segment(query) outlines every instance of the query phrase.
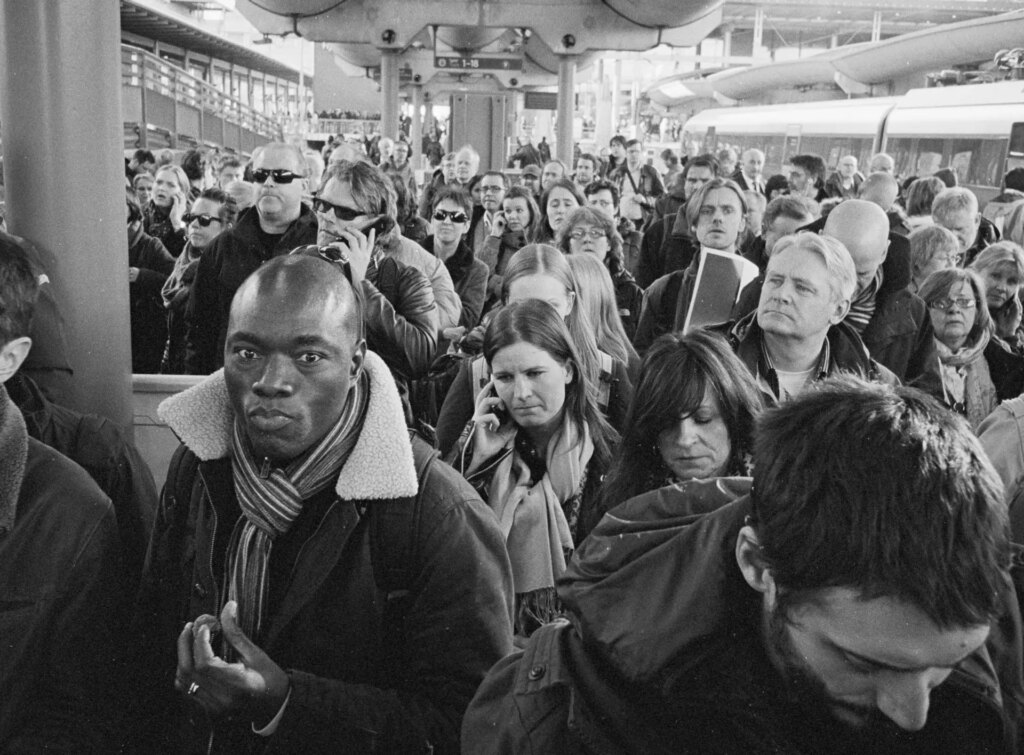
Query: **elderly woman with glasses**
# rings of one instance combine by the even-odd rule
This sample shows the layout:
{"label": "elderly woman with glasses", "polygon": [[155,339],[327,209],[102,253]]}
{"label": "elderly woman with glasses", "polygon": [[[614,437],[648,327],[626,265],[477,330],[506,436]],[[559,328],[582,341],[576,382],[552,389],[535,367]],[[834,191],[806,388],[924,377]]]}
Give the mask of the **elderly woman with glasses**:
{"label": "elderly woman with glasses", "polygon": [[986,303],[985,284],[972,269],[951,268],[938,271],[929,276],[918,293],[928,306],[939,363],[919,377],[917,385],[941,400],[952,409],[964,415],[974,429],[998,405],[998,396],[992,368],[1006,351],[997,339],[993,342],[993,325]]}
{"label": "elderly woman with glasses", "polygon": [[626,270],[623,255],[623,242],[613,220],[601,212],[589,206],[574,209],[560,227],[557,239],[558,247],[566,254],[591,254],[604,264],[610,274],[614,288],[617,308],[624,330],[631,341],[634,336],[642,302],[643,292],[631,274]]}

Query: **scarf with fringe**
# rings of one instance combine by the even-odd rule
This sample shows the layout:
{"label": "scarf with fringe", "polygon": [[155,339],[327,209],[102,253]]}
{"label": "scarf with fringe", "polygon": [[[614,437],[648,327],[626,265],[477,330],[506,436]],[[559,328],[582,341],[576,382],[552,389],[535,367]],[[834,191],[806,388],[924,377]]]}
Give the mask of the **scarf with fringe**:
{"label": "scarf with fringe", "polygon": [[267,459],[259,461],[253,456],[252,447],[238,419],[234,422],[231,448],[233,476],[236,495],[243,514],[233,532],[228,551],[227,600],[237,600],[240,629],[254,642],[258,642],[267,607],[269,560],[275,538],[286,533],[302,511],[303,502],[331,486],[359,437],[369,398],[368,377],[364,370],[354,385],[342,415],[329,432],[313,448],[283,467],[272,467]]}
{"label": "scarf with fringe", "polygon": [[507,454],[498,464],[490,484],[488,502],[497,515],[510,558],[516,595],[517,629],[543,624],[556,618],[559,611],[554,588],[556,579],[563,574],[574,546],[568,512],[579,505],[579,497],[586,480],[587,467],[593,452],[593,443],[585,426],[581,432],[570,420],[549,441],[546,453],[546,472],[540,480],[533,481],[529,466],[516,449]]}
{"label": "scarf with fringe", "polygon": [[995,388],[992,381],[984,351],[990,341],[990,333],[986,332],[973,344],[966,344],[954,353],[939,340],[934,339],[939,359],[943,393],[947,404],[966,416],[972,428],[976,428],[981,422],[998,404]]}

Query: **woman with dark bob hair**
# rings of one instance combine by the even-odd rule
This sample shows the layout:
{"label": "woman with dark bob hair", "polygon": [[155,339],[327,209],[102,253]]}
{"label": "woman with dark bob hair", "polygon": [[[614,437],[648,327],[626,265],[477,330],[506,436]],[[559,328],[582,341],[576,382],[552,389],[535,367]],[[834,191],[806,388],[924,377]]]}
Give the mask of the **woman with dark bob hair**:
{"label": "woman with dark bob hair", "polygon": [[513,572],[516,597],[516,631],[523,636],[557,616],[558,608],[554,587],[573,551],[597,521],[595,505],[601,480],[608,467],[617,435],[602,415],[597,403],[597,388],[584,366],[562,314],[546,301],[533,298],[504,306],[489,324],[484,338],[484,355],[491,378],[477,398],[473,417],[449,458],[495,512],[505,536]]}
{"label": "woman with dark bob hair", "polygon": [[562,224],[557,237],[558,247],[568,255],[591,254],[603,263],[610,274],[615,291],[616,302],[623,328],[631,341],[634,335],[642,301],[643,292],[625,266],[623,258],[623,241],[615,226],[615,222],[605,214],[589,206],[574,209]]}
{"label": "woman with dark bob hair", "polygon": [[656,339],[644,357],[616,456],[602,488],[601,509],[605,511],[637,495],[676,482],[720,476],[748,476],[754,418],[764,407],[764,399],[754,379],[723,338],[707,330],[699,329],[684,335],[678,332],[666,334]]}

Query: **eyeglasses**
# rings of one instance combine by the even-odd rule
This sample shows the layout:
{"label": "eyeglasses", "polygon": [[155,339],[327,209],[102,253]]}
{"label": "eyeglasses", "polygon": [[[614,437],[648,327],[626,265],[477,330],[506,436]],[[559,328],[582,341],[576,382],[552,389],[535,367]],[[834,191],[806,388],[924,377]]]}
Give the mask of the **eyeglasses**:
{"label": "eyeglasses", "polygon": [[256,183],[262,184],[265,183],[268,177],[272,177],[275,184],[286,185],[291,183],[297,179],[302,179],[301,175],[285,169],[276,169],[272,170],[264,169],[253,170],[252,174]]}
{"label": "eyeglasses", "polygon": [[943,299],[932,302],[930,306],[941,311],[946,311],[950,309],[955,305],[960,310],[972,309],[977,305],[974,299],[963,297],[959,297],[954,299]]}
{"label": "eyeglasses", "polygon": [[589,237],[592,240],[597,240],[606,236],[604,230],[594,227],[588,229],[582,228],[575,228],[570,233],[570,237],[575,240],[579,241]]}
{"label": "eyeglasses", "polygon": [[356,218],[367,214],[365,211],[334,204],[315,195],[312,201],[313,207],[317,212],[325,214],[332,212],[340,220],[347,222],[354,220]]}
{"label": "eyeglasses", "polygon": [[945,256],[945,260],[955,266],[959,265],[963,259],[963,254],[959,253],[952,253]]}
{"label": "eyeglasses", "polygon": [[465,213],[461,211],[455,211],[435,210],[433,217],[434,220],[441,222],[448,220],[456,224],[465,223],[468,219]]}
{"label": "eyeglasses", "polygon": [[202,227],[208,227],[213,222],[221,223],[221,218],[207,214],[203,214],[185,214],[182,219],[186,225],[190,225],[194,220]]}

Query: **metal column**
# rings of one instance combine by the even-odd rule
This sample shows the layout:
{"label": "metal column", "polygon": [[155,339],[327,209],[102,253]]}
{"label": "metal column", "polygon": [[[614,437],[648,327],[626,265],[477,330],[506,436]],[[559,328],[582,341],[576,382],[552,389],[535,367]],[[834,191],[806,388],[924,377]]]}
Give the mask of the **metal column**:
{"label": "metal column", "polygon": [[394,139],[398,136],[399,130],[399,53],[393,50],[387,49],[381,51],[381,136]]}
{"label": "metal column", "polygon": [[412,88],[412,117],[410,129],[410,137],[411,147],[409,160],[414,169],[421,168],[422,140],[422,117],[421,113],[423,96],[423,90],[422,85],[414,84]]}
{"label": "metal column", "polygon": [[570,56],[559,56],[558,85],[556,148],[557,158],[567,166],[572,166],[573,148],[573,127],[575,95],[575,58]]}
{"label": "metal column", "polygon": [[71,402],[77,409],[102,414],[130,431],[132,418],[131,403],[129,305],[120,54],[119,4],[103,0],[85,0],[74,3],[3,2],[0,6],[0,68],[5,74],[0,96],[8,218],[11,231],[33,242],[40,248],[66,321],[71,363],[74,369]]}

